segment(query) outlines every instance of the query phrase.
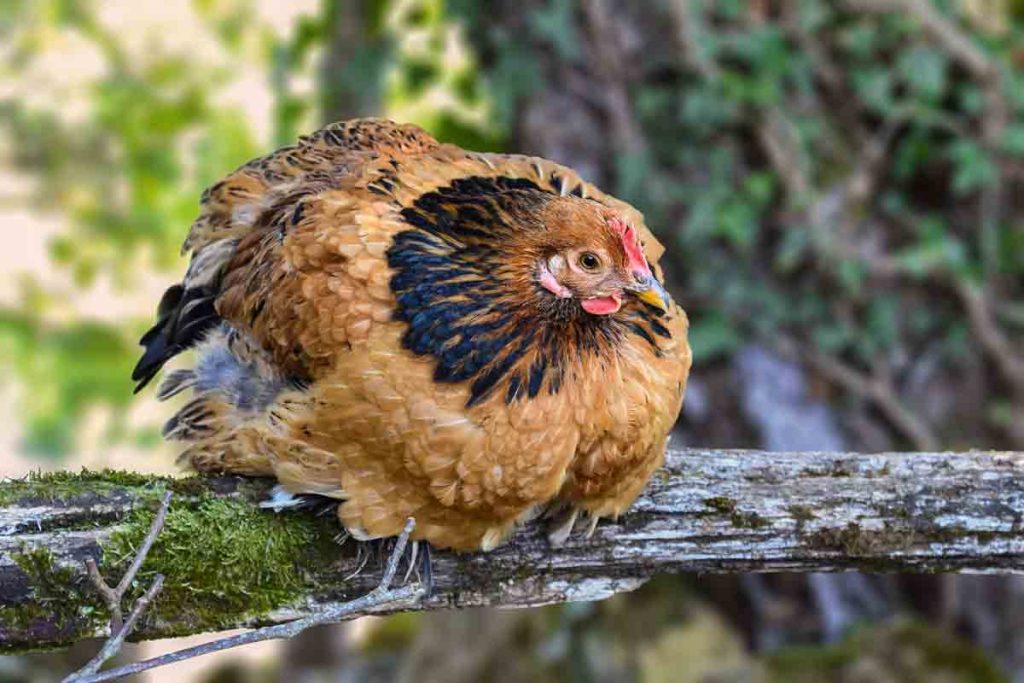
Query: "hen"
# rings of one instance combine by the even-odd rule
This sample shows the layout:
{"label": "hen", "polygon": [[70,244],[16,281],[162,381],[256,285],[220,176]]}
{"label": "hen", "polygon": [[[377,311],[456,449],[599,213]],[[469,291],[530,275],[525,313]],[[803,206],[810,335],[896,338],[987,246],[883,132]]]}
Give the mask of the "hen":
{"label": "hen", "polygon": [[624,512],[662,461],[668,435],[680,409],[690,364],[686,316],[661,287],[657,262],[663,250],[635,209],[582,181],[572,170],[541,158],[469,152],[437,141],[418,127],[380,120],[338,122],[241,168],[208,189],[182,251],[193,256],[182,283],[169,288],[159,305],[157,324],[140,340],[146,349],[134,372],[139,391],[177,353],[195,347],[195,366],[168,373],[157,393],[162,400],[190,388],[194,397],[165,425],[164,436],[187,443],[182,457],[198,470],[274,476],[288,492],[335,497],[342,524],[359,539],[397,535],[409,516],[417,519],[414,536],[439,547],[489,550],[504,541],[519,522],[554,503],[599,518]]}

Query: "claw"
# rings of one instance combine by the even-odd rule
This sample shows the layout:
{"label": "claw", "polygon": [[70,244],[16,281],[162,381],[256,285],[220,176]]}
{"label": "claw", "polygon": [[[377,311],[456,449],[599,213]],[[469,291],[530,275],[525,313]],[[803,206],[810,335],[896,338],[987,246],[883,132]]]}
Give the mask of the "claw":
{"label": "claw", "polygon": [[423,545],[423,552],[421,560],[420,572],[420,580],[424,588],[424,594],[423,599],[426,600],[432,596],[434,586],[432,566],[432,555],[430,543],[426,541],[422,541]]}
{"label": "claw", "polygon": [[410,577],[416,567],[417,558],[421,541],[414,541],[410,543],[408,566],[403,578],[403,583],[408,583]]}
{"label": "claw", "polygon": [[557,548],[563,546],[571,533],[579,513],[578,508],[573,507],[556,515],[556,521],[553,527],[549,529],[548,536],[549,542],[551,546]]}
{"label": "claw", "polygon": [[361,543],[357,546],[357,554],[356,558],[357,562],[357,566],[355,570],[342,579],[346,582],[354,578],[360,574],[365,567],[369,560],[371,553],[366,551],[365,544]]}
{"label": "claw", "polygon": [[428,541],[424,540],[410,541],[407,549],[408,557],[407,569],[403,579],[403,583],[408,583],[410,577],[415,573],[416,579],[424,587],[424,600],[432,596],[433,586],[433,580],[431,547]]}

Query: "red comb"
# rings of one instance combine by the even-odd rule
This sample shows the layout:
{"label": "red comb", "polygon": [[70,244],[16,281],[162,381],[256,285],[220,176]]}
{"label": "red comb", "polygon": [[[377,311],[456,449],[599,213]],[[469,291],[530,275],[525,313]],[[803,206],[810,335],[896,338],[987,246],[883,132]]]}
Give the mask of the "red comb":
{"label": "red comb", "polygon": [[650,269],[646,259],[636,230],[630,225],[616,218],[608,219],[609,226],[621,237],[630,267],[632,271],[650,275]]}

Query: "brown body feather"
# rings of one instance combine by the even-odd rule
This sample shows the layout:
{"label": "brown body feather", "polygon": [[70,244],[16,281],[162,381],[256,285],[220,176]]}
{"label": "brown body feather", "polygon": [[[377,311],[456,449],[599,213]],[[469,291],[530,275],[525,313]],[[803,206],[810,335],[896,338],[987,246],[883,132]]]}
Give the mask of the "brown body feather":
{"label": "brown body feather", "polygon": [[194,345],[200,350],[196,368],[169,374],[162,395],[192,388],[194,399],[168,424],[167,436],[189,442],[185,455],[197,469],[273,475],[290,491],[338,497],[341,522],[358,537],[395,536],[409,515],[417,518],[415,537],[456,549],[492,548],[539,506],[561,501],[597,516],[617,515],[629,506],[662,460],[668,434],[680,409],[690,362],[685,313],[674,304],[664,315],[631,298],[613,315],[593,317],[572,300],[554,298],[536,284],[532,264],[545,248],[596,239],[588,226],[612,217],[635,226],[655,275],[662,250],[636,210],[581,181],[573,171],[546,160],[521,156],[471,153],[436,141],[418,128],[374,119],[336,124],[236,171],[204,194],[202,212],[184,245],[193,258],[183,283],[165,303],[136,376],[143,384],[179,349]]}

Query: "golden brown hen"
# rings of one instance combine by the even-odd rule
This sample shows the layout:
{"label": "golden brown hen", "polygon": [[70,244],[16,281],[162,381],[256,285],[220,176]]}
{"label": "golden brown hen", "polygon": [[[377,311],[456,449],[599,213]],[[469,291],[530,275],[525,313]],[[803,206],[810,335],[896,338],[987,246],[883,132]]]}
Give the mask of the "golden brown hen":
{"label": "golden brown hen", "polygon": [[337,498],[341,522],[358,539],[397,535],[409,516],[417,519],[414,537],[459,550],[494,548],[523,520],[545,505],[559,503],[599,518],[624,512],[662,461],[666,440],[681,406],[690,360],[686,317],[658,283],[660,247],[635,209],[585,183],[571,170],[541,158],[475,153],[438,142],[420,128],[377,119],[335,123],[279,151],[245,165],[203,193],[201,213],[183,247],[193,257],[182,283],[170,288],[159,305],[158,322],[141,342],[147,348],[133,375],[140,390],[173,355],[193,346],[198,350],[195,368],[170,372],[158,392],[162,399],[191,388],[194,396],[165,426],[165,436],[189,443],[183,455],[198,470],[275,476],[287,491]]}

